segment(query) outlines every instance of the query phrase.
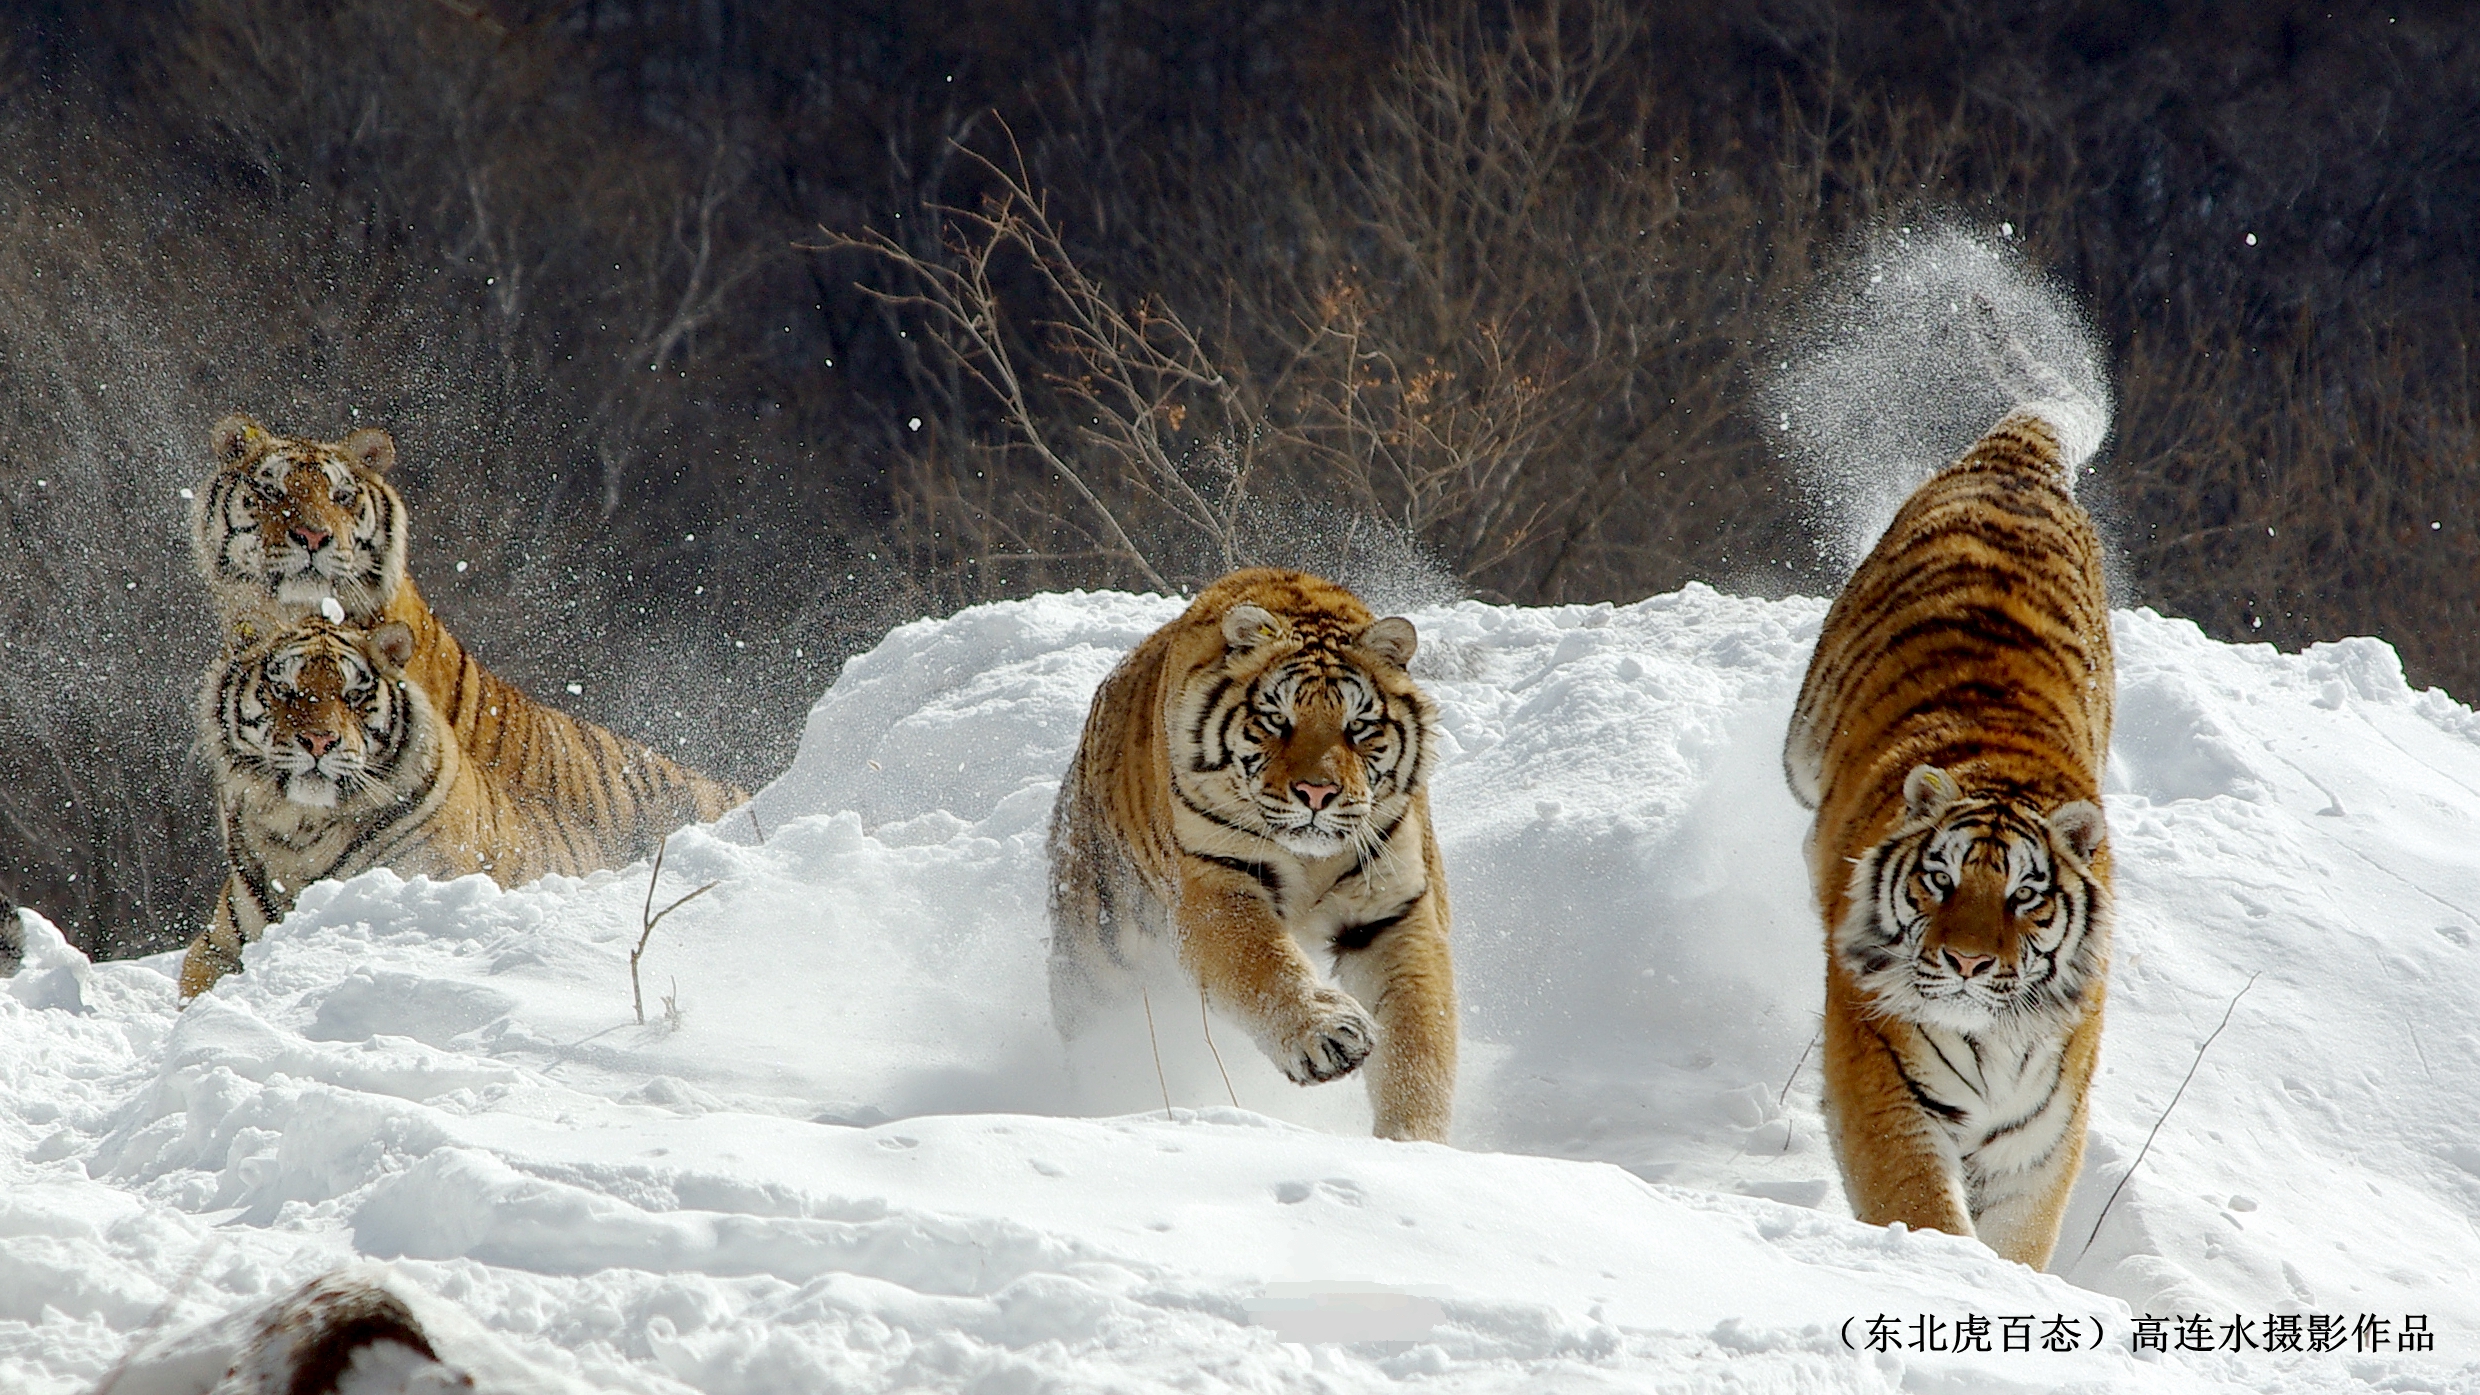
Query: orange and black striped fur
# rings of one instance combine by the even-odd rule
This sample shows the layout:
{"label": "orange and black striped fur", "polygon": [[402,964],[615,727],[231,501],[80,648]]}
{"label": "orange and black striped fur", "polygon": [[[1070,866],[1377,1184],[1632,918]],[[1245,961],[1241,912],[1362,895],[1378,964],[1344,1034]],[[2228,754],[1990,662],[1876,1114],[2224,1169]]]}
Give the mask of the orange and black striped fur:
{"label": "orange and black striped fur", "polygon": [[2099,791],[2111,726],[2114,674],[2100,542],[2069,484],[2107,427],[2100,408],[2034,369],[2010,341],[1999,359],[2031,399],[1913,493],[1829,611],[1790,726],[1784,761],[1792,792],[1816,813],[1806,850],[1828,940],[1823,1103],[1848,1196],[1859,1219],[1977,1236],[2000,1254],[2038,1268],[2048,1262],[2084,1147],[2088,1091],[2100,1043],[2111,921],[2110,863]]}
{"label": "orange and black striped fur", "polygon": [[211,443],[216,469],[194,510],[194,546],[200,570],[221,612],[232,644],[245,644],[319,611],[329,597],[342,605],[347,623],[373,627],[392,621],[406,625],[414,642],[405,674],[425,690],[468,760],[484,768],[502,788],[574,814],[572,835],[597,847],[597,865],[623,865],[651,853],[662,836],[683,823],[711,821],[747,800],[746,792],[694,772],[643,745],[536,701],[476,661],[427,605],[406,569],[406,509],[385,475],[395,460],[395,446],[385,431],[362,427],[335,443],[274,435],[248,416],[236,413],[216,424]]}
{"label": "orange and black striped fur", "polygon": [[487,768],[466,758],[434,703],[405,673],[415,640],[404,624],[389,621],[368,632],[314,617],[230,651],[204,676],[197,708],[201,745],[217,789],[228,871],[210,927],[190,944],[179,979],[184,1001],[239,966],[242,947],[290,910],[300,890],[315,881],[387,866],[402,874],[448,878],[480,872],[512,886],[552,873],[582,875],[609,864],[592,829],[566,810],[512,793]]}
{"label": "orange and black striped fur", "polygon": [[1376,619],[1350,591],[1305,573],[1254,569],[1226,576],[1127,656],[1099,688],[1053,813],[1050,977],[1056,1023],[1070,1037],[1100,1001],[1136,993],[1137,965],[1168,941],[1217,1009],[1248,1027],[1263,1050],[1296,1083],[1324,1082],[1364,1068],[1378,1136],[1443,1141],[1450,1121],[1458,1042],[1446,886],[1425,792],[1436,749],[1434,706],[1406,672],[1418,639],[1408,619]]}

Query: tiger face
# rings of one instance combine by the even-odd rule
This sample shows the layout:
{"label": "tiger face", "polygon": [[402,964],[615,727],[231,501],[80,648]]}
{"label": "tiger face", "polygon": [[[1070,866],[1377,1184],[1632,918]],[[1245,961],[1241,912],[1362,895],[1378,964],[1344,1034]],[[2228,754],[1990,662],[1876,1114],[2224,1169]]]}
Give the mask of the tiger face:
{"label": "tiger face", "polygon": [[218,423],[210,441],[217,468],[193,515],[197,559],[210,590],[229,613],[297,612],[333,597],[356,623],[375,622],[404,575],[405,512],[383,477],[396,458],[392,440],[384,430],[362,427],[335,443],[274,435],[247,415],[235,414]]}
{"label": "tiger face", "polygon": [[273,787],[287,802],[329,811],[377,792],[383,797],[412,740],[415,712],[399,680],[412,648],[411,631],[395,621],[367,633],[319,619],[306,620],[237,656],[222,669],[213,696],[211,747],[229,777]]}
{"label": "tiger face", "polygon": [[2072,801],[2044,815],[2014,799],[1964,795],[1945,771],[1922,764],[1905,781],[1907,823],[1856,865],[1850,914],[1836,939],[1836,952],[1879,1009],[1892,1016],[1977,1038],[2010,1026],[2049,1030],[2076,1011],[2084,992],[2103,972],[2095,923],[2100,897],[2091,866],[2105,833],[2100,809],[2088,801]]}
{"label": "tiger face", "polygon": [[1297,624],[1245,603],[1225,615],[1226,665],[1197,693],[1196,708],[1181,725],[1196,738],[1185,747],[1192,763],[1183,782],[1202,787],[1209,816],[1270,839],[1298,857],[1317,860],[1354,848],[1370,853],[1392,825],[1389,814],[1423,783],[1429,758],[1426,734],[1435,712],[1404,671],[1418,643],[1413,624],[1399,616],[1377,620],[1351,633]]}

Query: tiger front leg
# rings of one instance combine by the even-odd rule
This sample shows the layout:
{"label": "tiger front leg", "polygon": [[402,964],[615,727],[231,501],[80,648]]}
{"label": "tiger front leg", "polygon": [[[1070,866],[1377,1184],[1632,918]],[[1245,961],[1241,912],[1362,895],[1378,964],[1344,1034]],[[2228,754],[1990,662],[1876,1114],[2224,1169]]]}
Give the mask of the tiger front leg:
{"label": "tiger front leg", "polygon": [[1305,1085],[1335,1080],[1357,1069],[1376,1047],[1377,1029],[1368,1012],[1350,995],[1320,982],[1316,971],[1252,882],[1234,886],[1226,869],[1202,863],[1186,877],[1178,913],[1182,959],[1195,974],[1211,1005],[1247,1028],[1265,1053],[1293,1082]]}
{"label": "tiger front leg", "polygon": [[1957,1161],[1939,1137],[1939,1124],[1929,1115],[1904,1078],[1893,1047],[1880,1029],[1903,1031],[1904,1023],[1870,1017],[1855,1001],[1859,993],[1838,969],[1830,970],[1823,1032],[1824,1114],[1854,1217],[1875,1226],[1902,1223],[1912,1229],[1933,1229],[1960,1236],[1975,1237]]}
{"label": "tiger front leg", "polygon": [[245,937],[237,923],[235,907],[236,879],[229,875],[219,897],[210,926],[193,939],[183,955],[178,980],[178,1000],[183,1006],[215,985],[224,975],[241,970]]}
{"label": "tiger front leg", "polygon": [[1999,1255],[2037,1270],[2045,1268],[2053,1254],[2067,1203],[2080,1168],[2082,1134],[2080,1122],[2072,1146],[2063,1142],[2055,1155],[2030,1170],[2006,1175],[1984,1184],[1974,1221],[1979,1238]]}
{"label": "tiger front leg", "polygon": [[1357,948],[1348,931],[1338,939],[1337,977],[1372,1010],[1379,1028],[1378,1046],[1366,1068],[1375,1135],[1389,1139],[1444,1142],[1450,1126],[1457,1065],[1458,1027],[1453,971],[1439,895],[1424,894],[1400,919]]}
{"label": "tiger front leg", "polygon": [[2080,1170],[2087,1135],[2090,1079],[2095,1066],[2101,1029],[2100,1005],[2096,1002],[2065,1043],[2059,1078],[2046,1107],[2007,1135],[2003,1143],[1964,1160],[1977,1179],[1973,1189],[1974,1222],[1980,1238],[1999,1255],[2040,1270],[2051,1260],[2065,1211]]}

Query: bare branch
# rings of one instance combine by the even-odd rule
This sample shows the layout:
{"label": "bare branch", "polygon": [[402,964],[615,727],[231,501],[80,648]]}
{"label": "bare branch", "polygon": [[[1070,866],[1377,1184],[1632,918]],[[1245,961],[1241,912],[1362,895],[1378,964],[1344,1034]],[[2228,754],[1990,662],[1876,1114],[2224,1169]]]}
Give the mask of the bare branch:
{"label": "bare branch", "polygon": [[653,899],[668,844],[667,834],[659,843],[650,876],[642,919],[641,937],[629,955],[634,1010],[637,1023],[642,1026],[646,1021],[639,970],[640,962],[655,928],[664,917],[719,885],[719,881],[711,881],[676,899],[659,912],[653,910]]}

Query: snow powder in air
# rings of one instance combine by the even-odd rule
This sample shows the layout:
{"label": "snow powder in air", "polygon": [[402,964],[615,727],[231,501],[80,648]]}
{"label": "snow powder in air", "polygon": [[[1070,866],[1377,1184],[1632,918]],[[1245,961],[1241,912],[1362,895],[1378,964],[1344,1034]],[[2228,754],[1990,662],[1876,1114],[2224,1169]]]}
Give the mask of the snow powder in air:
{"label": "snow powder in air", "polygon": [[1814,503],[1819,547],[1838,566],[1856,566],[1921,479],[1957,456],[2015,403],[1994,374],[1975,325],[1975,299],[1988,303],[1996,324],[2058,378],[2097,419],[2085,453],[2105,435],[2113,401],[2096,332],[2067,287],[2038,271],[2012,240],[1976,233],[1951,219],[1878,227],[1785,327],[1774,361],[1759,386],[1757,415],[1776,448],[1794,467]]}

